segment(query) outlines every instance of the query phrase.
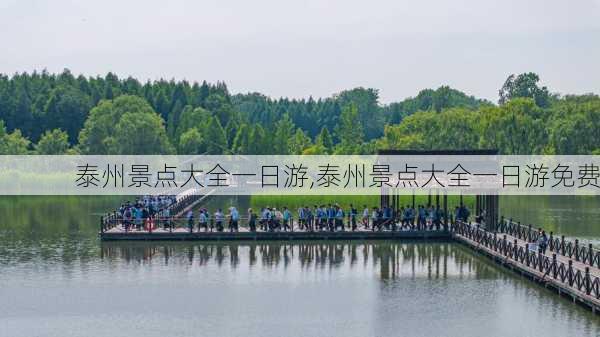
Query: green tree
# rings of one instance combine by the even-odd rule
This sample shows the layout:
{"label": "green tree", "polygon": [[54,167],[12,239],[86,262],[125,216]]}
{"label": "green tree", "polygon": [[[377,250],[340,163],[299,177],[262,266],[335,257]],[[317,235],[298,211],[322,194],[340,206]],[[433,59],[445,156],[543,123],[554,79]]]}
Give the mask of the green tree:
{"label": "green tree", "polygon": [[297,128],[295,133],[291,140],[290,145],[290,154],[298,155],[302,154],[304,150],[311,146],[311,139],[307,136],[305,132],[299,128]]}
{"label": "green tree", "polygon": [[208,96],[205,101],[205,108],[218,118],[221,125],[226,125],[235,113],[233,107],[226,97],[220,94],[215,93]]}
{"label": "green tree", "polygon": [[0,136],[2,136],[0,139],[0,154],[9,155],[24,155],[29,153],[29,148],[30,142],[27,138],[23,137],[20,130],[16,130],[9,134],[5,131],[3,122],[0,120]]}
{"label": "green tree", "polygon": [[248,153],[253,154],[259,155],[264,154],[270,154],[272,153],[267,143],[267,136],[265,131],[263,127],[259,124],[255,124],[251,132],[250,131]]}
{"label": "green tree", "polygon": [[50,131],[46,131],[42,136],[38,142],[35,147],[36,153],[44,155],[57,155],[66,154],[69,149],[68,134],[60,129],[55,129]]}
{"label": "green tree", "polygon": [[539,82],[539,76],[534,73],[530,72],[528,73],[524,73],[517,76],[513,74],[508,77],[499,92],[500,97],[499,102],[500,104],[504,104],[514,98],[530,98],[534,100],[537,106],[545,108],[549,106],[551,97],[547,87],[539,87],[537,83]]}
{"label": "green tree", "polygon": [[89,115],[79,136],[80,150],[85,154],[169,154],[174,151],[167,138],[163,120],[144,99],[136,96],[122,95],[113,100],[104,100],[91,110]]}
{"label": "green tree", "polygon": [[180,117],[178,125],[176,126],[176,130],[174,138],[175,140],[179,141],[181,135],[189,129],[196,128],[201,134],[205,132],[209,122],[211,118],[210,112],[200,107],[194,108],[188,105],[183,110]]}
{"label": "green tree", "polygon": [[360,123],[364,129],[364,134],[367,140],[379,137],[383,134],[383,127],[385,120],[382,110],[379,106],[379,93],[377,89],[359,87],[354,89],[343,91],[336,96],[336,98],[343,110],[354,104],[358,112],[358,118],[356,121]]}
{"label": "green tree", "polygon": [[205,140],[206,146],[206,150],[207,154],[215,155],[224,154],[228,153],[228,148],[227,139],[223,128],[217,117],[212,117],[207,127]]}
{"label": "green tree", "polygon": [[360,152],[360,147],[364,141],[363,129],[358,114],[358,110],[355,104],[351,104],[343,109],[340,117],[340,121],[335,131],[339,142],[336,148],[336,153],[341,154],[356,154]]}
{"label": "green tree", "polygon": [[119,120],[115,128],[114,142],[109,142],[110,146],[110,153],[126,155],[174,154],[174,151],[167,137],[163,121],[157,113],[142,113],[126,112]]}
{"label": "green tree", "polygon": [[191,128],[183,133],[179,139],[179,154],[191,155],[202,154],[206,151],[206,147],[204,141],[200,132],[197,128]]}
{"label": "green tree", "polygon": [[568,96],[554,104],[551,109],[551,117],[549,123],[549,142],[550,152],[558,154],[572,155],[579,154],[583,155],[592,153],[595,150],[600,148],[600,129],[597,124],[590,121],[600,121],[600,97],[593,95],[584,95],[582,96]]}
{"label": "green tree", "polygon": [[54,88],[44,108],[44,113],[45,127],[49,129],[61,128],[67,133],[69,142],[76,143],[78,134],[81,129],[91,108],[91,99],[87,96],[77,89],[73,87],[61,87]]}
{"label": "green tree", "polygon": [[324,148],[326,153],[330,153],[333,148],[333,140],[327,128],[323,127],[320,133],[315,141],[315,145],[320,145]]}
{"label": "green tree", "polygon": [[496,148],[503,154],[541,154],[547,145],[547,133],[544,120],[537,118],[540,114],[539,109],[532,99],[522,98],[517,98],[500,107],[491,107],[482,110],[480,118],[481,132],[480,144],[486,148]]}
{"label": "green tree", "polygon": [[291,139],[293,135],[295,127],[293,123],[287,114],[285,114],[282,119],[278,121],[275,125],[275,131],[273,141],[272,140],[273,153],[279,155],[286,155],[290,153],[290,147]]}
{"label": "green tree", "polygon": [[312,145],[302,151],[302,155],[321,155],[328,154],[328,152],[326,148],[321,144],[317,143],[317,144]]}
{"label": "green tree", "polygon": [[250,154],[249,150],[250,146],[250,126],[246,124],[242,124],[239,128],[237,133],[234,139],[232,147],[232,154]]}

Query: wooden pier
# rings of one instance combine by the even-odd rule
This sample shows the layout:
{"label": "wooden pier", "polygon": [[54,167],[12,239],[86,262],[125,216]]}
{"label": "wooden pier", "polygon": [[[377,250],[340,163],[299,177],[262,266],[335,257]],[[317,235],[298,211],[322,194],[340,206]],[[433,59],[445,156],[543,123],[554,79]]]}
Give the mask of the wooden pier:
{"label": "wooden pier", "polygon": [[237,232],[224,231],[222,232],[214,231],[210,232],[200,231],[195,231],[191,232],[183,228],[178,228],[172,231],[162,229],[158,229],[151,232],[145,231],[130,231],[126,232],[120,229],[114,229],[105,231],[100,234],[102,240],[110,241],[123,240],[140,240],[144,241],[155,240],[188,241],[198,240],[199,241],[213,241],[230,240],[234,241],[245,240],[253,241],[256,240],[374,240],[381,239],[430,240],[451,240],[450,232],[442,230],[404,230],[390,231],[386,230],[380,231],[374,231],[361,229],[354,231],[347,230],[341,231],[307,231],[303,230],[287,231],[266,231],[258,230],[254,232],[250,231],[246,228],[242,228]]}
{"label": "wooden pier", "polygon": [[[319,230],[313,231],[299,230],[297,224],[293,225],[294,231],[250,231],[242,226],[239,231],[201,231],[188,229],[182,215],[202,201],[204,197],[188,195],[178,199],[177,203],[171,206],[172,215],[176,215],[169,228],[160,228],[149,230],[124,230],[115,213],[101,219],[100,230],[100,239],[108,241],[131,240],[138,241],[161,240],[179,241],[200,240],[208,241],[237,240],[276,240],[281,241],[300,240],[455,240],[492,259],[500,265],[510,269],[546,287],[554,290],[560,295],[569,297],[572,301],[590,308],[595,313],[600,313],[600,252],[591,246],[580,246],[578,240],[571,242],[565,240],[564,236],[556,238],[550,233],[548,254],[535,250],[538,233],[529,226],[523,226],[510,220],[498,219],[499,200],[497,195],[477,195],[475,208],[484,215],[478,218],[484,223],[488,224],[487,228],[477,225],[454,220],[450,217],[447,201],[447,195],[438,191],[435,197],[435,205],[443,209],[445,215],[437,231],[428,225],[427,230],[413,224],[403,230],[390,225],[387,230],[375,231],[363,228],[353,231],[347,229],[335,231]],[[379,151],[384,154],[405,155],[473,155],[478,154],[493,155],[497,154],[497,150],[475,150],[468,151]],[[381,206],[388,206],[396,210],[400,208],[400,194],[396,188],[382,189]],[[427,204],[432,205],[431,193]],[[414,194],[412,203],[415,208]]]}
{"label": "wooden pier", "polygon": [[531,249],[528,240],[510,234],[493,232],[485,230],[476,225],[459,222],[452,226],[452,235],[455,240],[492,259],[497,263],[518,273],[546,287],[554,290],[560,295],[569,297],[572,301],[583,305],[589,308],[595,313],[600,313],[600,268],[594,264],[594,259],[589,263],[582,261],[574,261],[570,257],[562,255],[558,252],[551,252],[547,255]]}

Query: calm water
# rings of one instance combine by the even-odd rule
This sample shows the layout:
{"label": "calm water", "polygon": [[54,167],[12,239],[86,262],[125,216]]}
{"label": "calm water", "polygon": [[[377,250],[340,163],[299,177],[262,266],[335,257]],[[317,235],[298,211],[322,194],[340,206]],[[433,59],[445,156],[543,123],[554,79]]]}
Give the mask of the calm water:
{"label": "calm water", "polygon": [[[600,336],[600,318],[545,289],[500,268],[463,247],[452,243],[387,242],[336,242],[264,243],[100,243],[97,238],[97,214],[119,202],[119,198],[30,198],[0,198],[0,212],[7,215],[0,223],[0,337],[28,336],[296,336]],[[592,202],[563,197],[556,205],[570,210],[531,212],[531,205],[549,204],[542,200],[517,201],[511,210],[534,219],[557,219],[552,225],[571,236],[598,240],[600,233],[598,223],[583,222],[573,214],[598,211],[598,198]],[[213,205],[224,205],[242,200],[214,200]]]}

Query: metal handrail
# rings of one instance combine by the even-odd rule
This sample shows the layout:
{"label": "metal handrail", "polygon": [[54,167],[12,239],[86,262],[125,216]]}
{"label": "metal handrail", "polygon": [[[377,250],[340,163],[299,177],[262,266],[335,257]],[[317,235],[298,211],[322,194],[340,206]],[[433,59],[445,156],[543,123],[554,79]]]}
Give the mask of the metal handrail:
{"label": "metal handrail", "polygon": [[474,225],[458,221],[452,227],[453,232],[474,241],[478,244],[496,252],[507,258],[543,273],[544,277],[548,276],[559,282],[593,297],[600,300],[600,278],[594,275],[590,274],[590,268],[586,266],[584,271],[573,266],[573,261],[569,260],[567,264],[557,260],[557,254],[553,253],[551,258],[539,252],[533,252],[529,250],[529,243],[524,246],[518,244],[516,238],[513,243],[508,240],[506,235],[498,236],[496,232],[490,232],[479,227],[479,225]]}
{"label": "metal handrail", "polygon": [[[580,244],[579,240],[575,239],[574,241],[566,240],[563,234],[560,238],[554,237],[552,230],[549,234],[548,247],[549,251],[565,257],[571,258],[576,261],[600,268],[600,250],[595,249],[591,243],[586,246]],[[528,242],[536,242],[539,237],[539,233],[531,225],[525,226],[519,222],[515,222],[511,219],[504,219],[503,216],[496,230],[501,233],[505,233]]]}

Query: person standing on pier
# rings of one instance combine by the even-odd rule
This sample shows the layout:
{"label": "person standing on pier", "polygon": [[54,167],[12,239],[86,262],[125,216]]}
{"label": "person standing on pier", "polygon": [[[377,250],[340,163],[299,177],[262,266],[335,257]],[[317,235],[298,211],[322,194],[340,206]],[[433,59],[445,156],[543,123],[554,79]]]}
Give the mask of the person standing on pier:
{"label": "person standing on pier", "polygon": [[218,232],[222,232],[224,228],[223,225],[224,215],[221,209],[219,208],[215,213],[214,215],[216,224],[216,228]]}
{"label": "person standing on pier", "polygon": [[350,214],[349,214],[351,230],[354,231],[356,231],[357,227],[357,217],[358,213],[357,209],[352,205],[354,204],[350,204]]}
{"label": "person standing on pier", "polygon": [[335,216],[335,230],[339,229],[337,228],[339,227],[343,231],[345,230],[343,222],[344,220],[344,212],[342,208],[338,205],[335,206],[336,211]]}
{"label": "person standing on pier", "polygon": [[367,205],[363,205],[362,221],[364,229],[368,229],[369,227],[369,207],[368,209]]}
{"label": "person standing on pier", "polygon": [[138,204],[136,204],[136,206],[134,208],[135,220],[136,228],[139,232],[141,230],[142,226],[142,213],[141,206]]}
{"label": "person standing on pier", "polygon": [[189,233],[193,233],[194,221],[193,211],[190,209],[187,213],[187,217],[188,227]]}
{"label": "person standing on pier", "polygon": [[320,219],[319,216],[320,209],[319,206],[315,205],[314,205],[312,210],[311,213],[311,221],[309,225],[308,231],[314,231],[315,229],[319,224]]}
{"label": "person standing on pier", "polygon": [[335,210],[331,204],[328,204],[327,211],[327,218],[328,228],[332,233],[335,229],[334,226],[335,217],[336,213]]}
{"label": "person standing on pier", "polygon": [[209,224],[210,232],[212,232],[214,228],[214,218],[212,218],[208,209],[204,208],[203,207],[204,213],[205,214],[208,224]]}
{"label": "person standing on pier", "polygon": [[204,231],[207,232],[208,230],[208,220],[206,214],[206,210],[204,209],[200,209],[199,213],[199,217],[198,232],[200,232],[201,228],[204,228]]}
{"label": "person standing on pier", "polygon": [[230,212],[229,216],[230,220],[229,227],[229,231],[232,232],[234,231],[237,232],[239,231],[238,225],[239,217],[239,213],[235,207],[230,207]]}
{"label": "person standing on pier", "polygon": [[303,230],[305,226],[305,211],[304,207],[300,207],[297,209],[298,217],[298,225],[300,230]]}
{"label": "person standing on pier", "polygon": [[318,226],[318,230],[321,231],[322,231],[325,226],[325,221],[326,215],[323,204],[322,205],[318,207],[316,211],[317,220],[316,227]]}
{"label": "person standing on pier", "polygon": [[292,220],[291,213],[287,207],[285,205],[283,208],[283,230],[286,231],[291,230],[290,224]]}
{"label": "person standing on pier", "polygon": [[248,224],[251,232],[256,232],[256,220],[257,216],[256,215],[253,211],[252,208],[249,208],[248,211]]}
{"label": "person standing on pier", "polygon": [[375,231],[376,229],[380,230],[379,225],[379,211],[377,207],[373,207],[371,218],[372,220],[372,231]]}
{"label": "person standing on pier", "polygon": [[387,229],[389,229],[390,226],[391,214],[389,206],[384,206],[382,210],[382,214],[383,220],[382,226]]}
{"label": "person standing on pier", "polygon": [[548,243],[548,238],[545,232],[546,231],[541,230],[541,233],[538,238],[538,245],[540,253],[545,255]]}
{"label": "person standing on pier", "polygon": [[313,212],[310,208],[310,207],[307,206],[305,207],[306,211],[306,222],[305,226],[307,231],[311,231],[313,226],[315,214]]}
{"label": "person standing on pier", "polygon": [[260,227],[261,225],[261,230],[266,231],[267,217],[267,208],[261,208],[261,217],[259,221]]}
{"label": "person standing on pier", "polygon": [[442,213],[441,209],[440,209],[439,205],[437,205],[434,211],[434,221],[435,229],[438,230],[440,229]]}

